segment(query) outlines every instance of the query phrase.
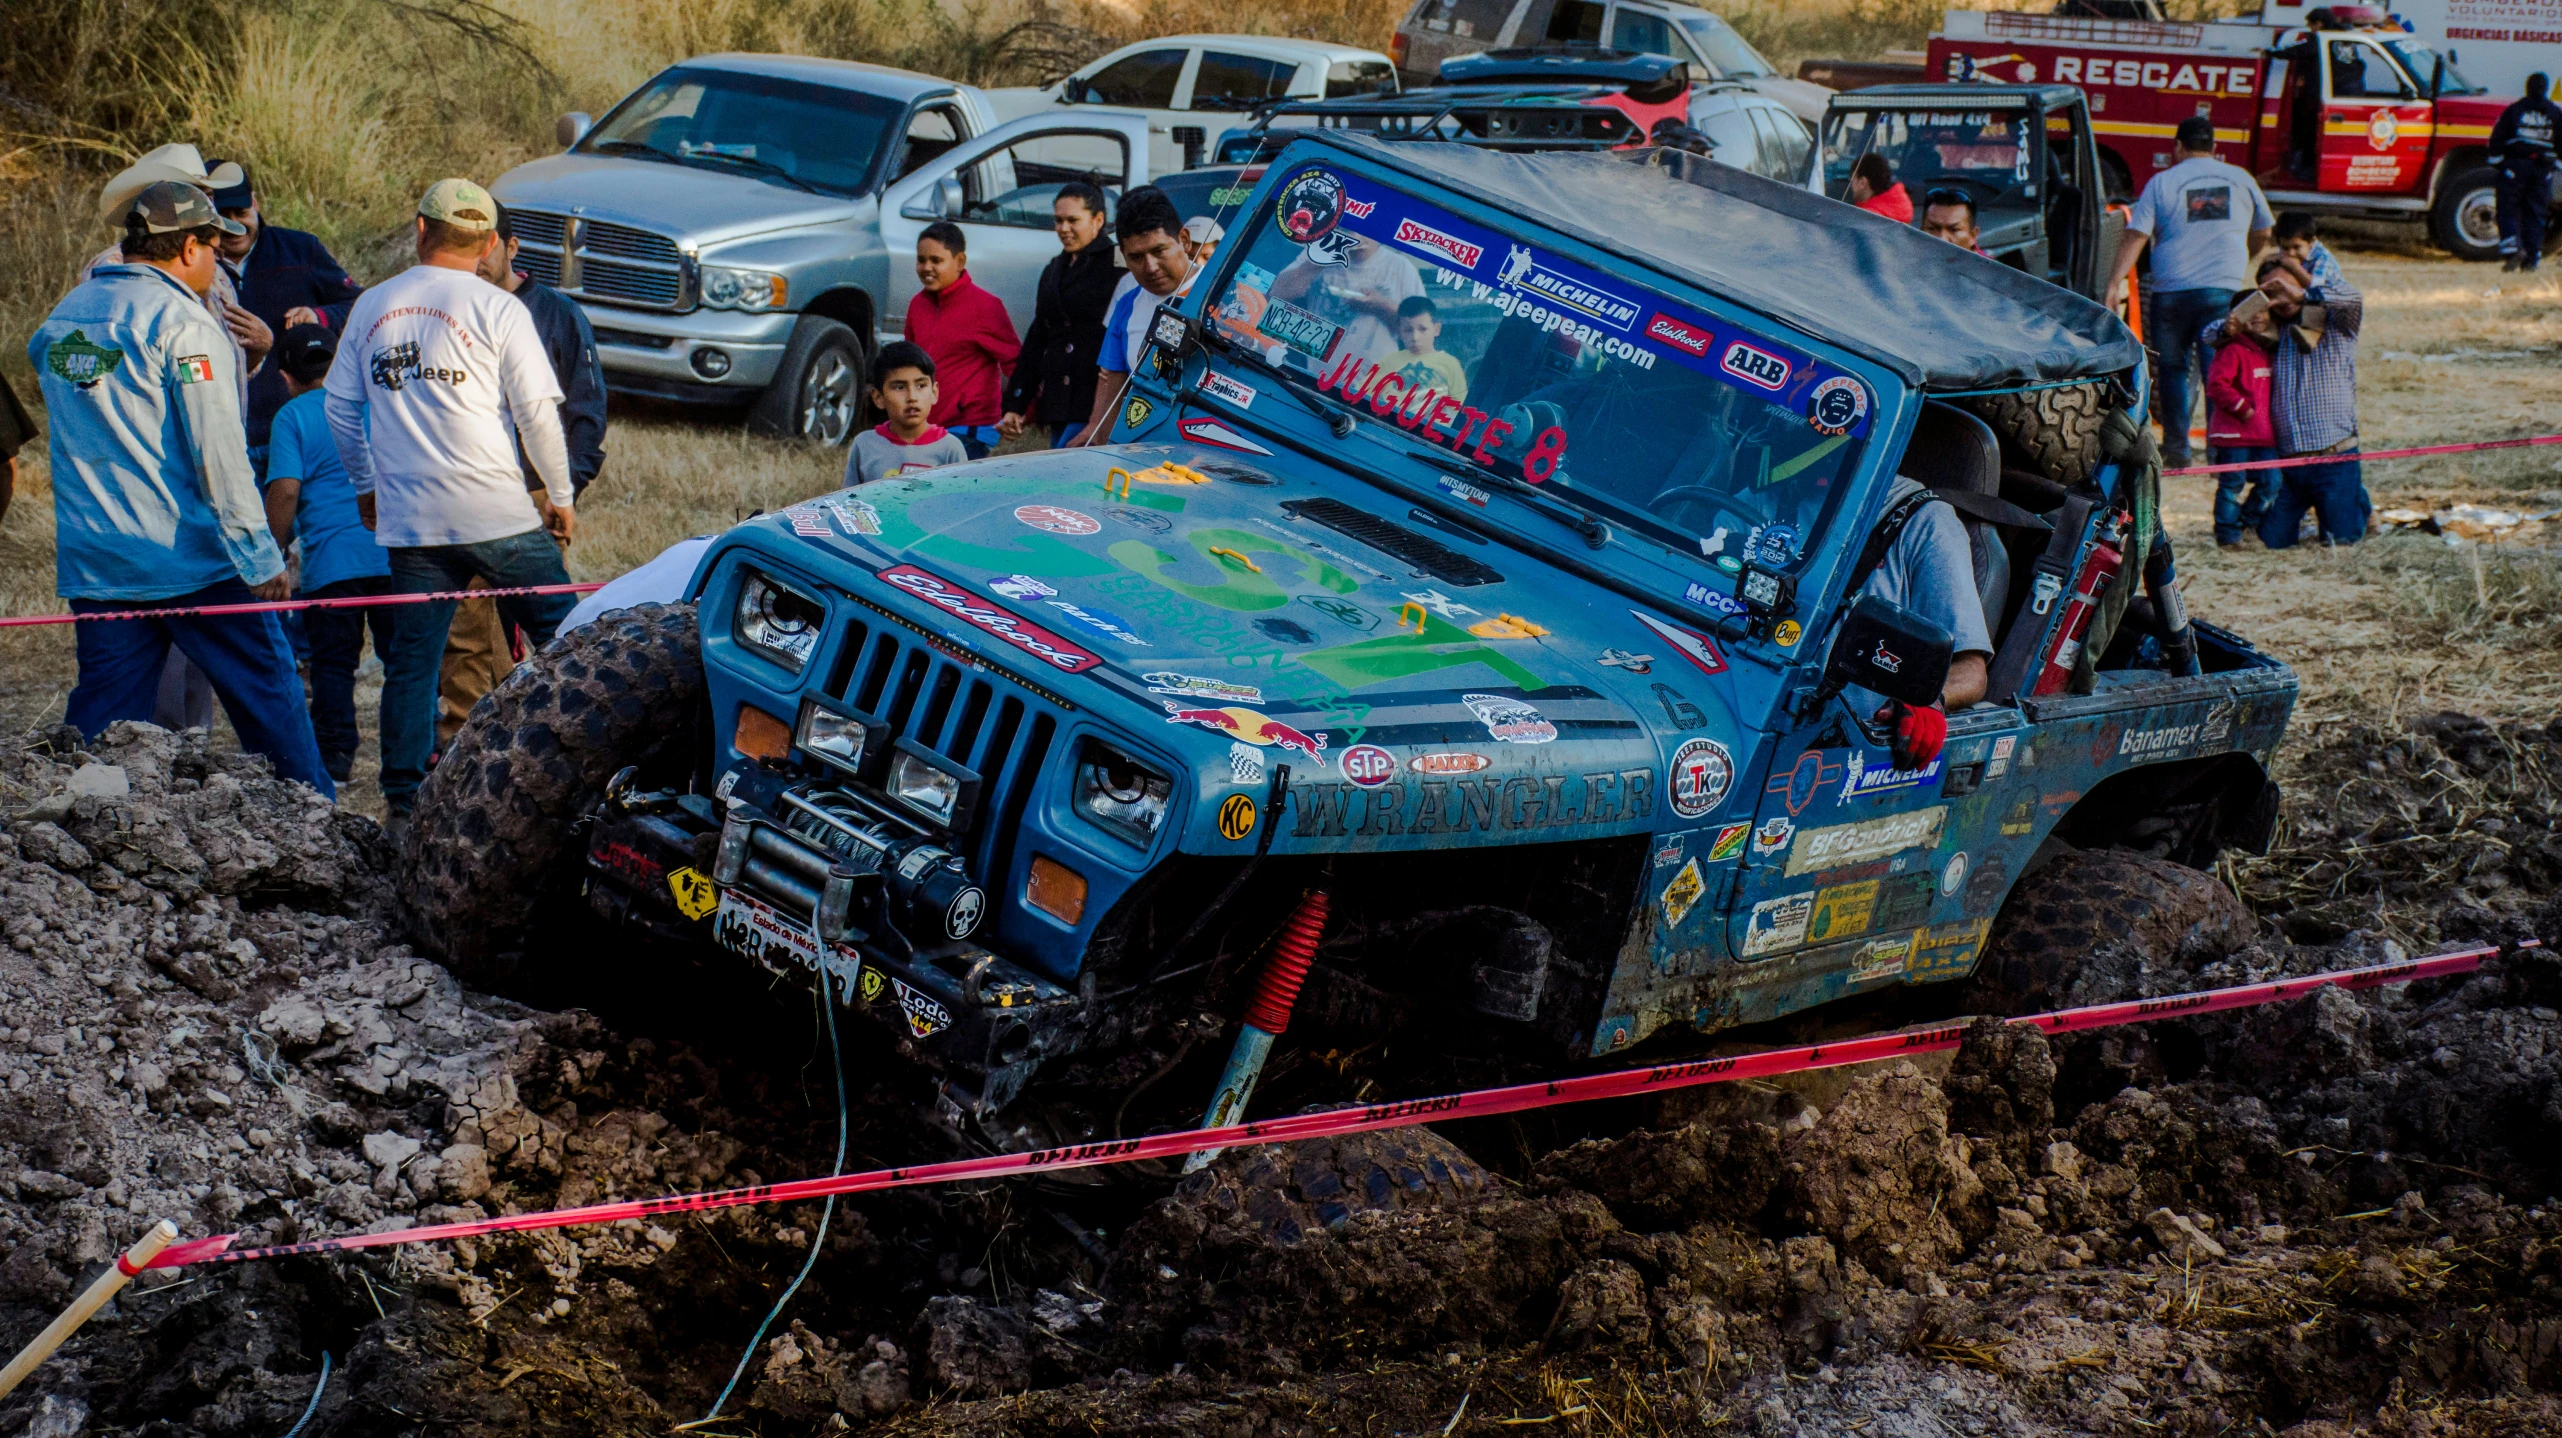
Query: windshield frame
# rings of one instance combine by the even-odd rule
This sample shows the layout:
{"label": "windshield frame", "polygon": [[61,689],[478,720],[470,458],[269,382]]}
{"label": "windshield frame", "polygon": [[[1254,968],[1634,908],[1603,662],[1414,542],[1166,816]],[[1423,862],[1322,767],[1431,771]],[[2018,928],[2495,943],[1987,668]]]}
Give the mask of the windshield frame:
{"label": "windshield frame", "polygon": [[2413,50],[2428,56],[2433,72],[2439,60],[2443,62],[2439,96],[2487,94],[2487,87],[2476,85],[2462,74],[2454,58],[2418,36],[2381,36],[2382,46],[2413,83],[2422,97],[2429,96],[2430,75],[2422,72],[2415,62]]}
{"label": "windshield frame", "polygon": [[[2042,190],[2033,192],[2023,187],[2041,185],[2047,161],[2048,129],[2037,106],[2026,103],[1978,103],[1969,107],[1884,103],[1860,100],[1854,94],[1836,106],[1829,105],[1814,141],[1826,197],[1846,202],[1850,170],[1860,156],[1853,154],[1837,173],[1830,157],[1829,137],[1835,123],[1852,114],[1868,116],[1866,124],[1871,135],[1879,118],[1890,114],[1924,118],[1984,114],[2016,123],[2026,160],[2025,173],[2015,166],[2008,184],[1978,197],[1978,207],[2029,208],[2039,206]],[[1897,165],[1895,177],[1918,206],[1924,193],[1935,184],[1950,182],[1990,187],[1990,180],[1970,179],[1967,172],[1949,172],[1926,177],[1930,183],[1917,184],[1907,179],[1904,166]]]}
{"label": "windshield frame", "polygon": [[[1683,37],[1724,79],[1781,78],[1777,69],[1728,22],[1712,14],[1672,16]],[[1753,68],[1730,68],[1719,55],[1722,48],[1731,48],[1750,58]]]}
{"label": "windshield frame", "polygon": [[[881,137],[858,185],[851,189],[805,176],[795,177],[806,191],[837,198],[860,199],[879,189],[886,157],[904,143],[906,127],[914,105],[869,92],[795,78],[686,62],[663,69],[638,86],[595,122],[567,153],[602,158],[628,158],[632,156],[598,149],[615,125],[647,97],[663,88],[700,80],[708,88],[721,84],[774,99],[776,90],[798,99],[818,99],[847,111],[876,111],[882,120]],[[664,160],[643,160],[747,178],[789,189],[793,182],[747,165],[724,163],[716,151],[697,156],[661,150]]]}
{"label": "windshield frame", "polygon": [[[1874,484],[1880,455],[1893,449],[1914,399],[1894,372],[1682,280],[1602,252],[1530,220],[1341,156],[1300,152],[1274,161],[1203,284],[1195,284],[1179,308],[1211,336],[1211,358],[1236,364],[1235,377],[1249,383],[1271,379],[1267,363],[1228,359],[1236,338],[1216,312],[1278,220],[1276,202],[1294,178],[1319,167],[1529,249],[1541,262],[1559,259],[1638,295],[1651,314],[1676,314],[1711,331],[1716,346],[1742,340],[1765,354],[1775,349],[1799,368],[1787,391],[1811,395],[1846,377],[1864,405],[1842,436],[1846,453],[1823,482],[1820,507],[1804,520],[1798,549],[1780,569],[1796,578],[1800,595],[1819,594],[1846,560],[1837,531]],[[1352,416],[1372,444],[1429,473],[1388,479],[1457,503],[1462,513],[1482,524],[1494,505],[1509,501],[1522,512],[1491,523],[1490,531],[1526,548],[1557,547],[1535,516],[1574,530],[1553,508],[1570,506],[1605,521],[1614,541],[1591,546],[1650,561],[1655,584],[1720,618],[1740,614],[1738,567],[1723,567],[1703,552],[1708,536],[1644,516],[1646,512],[1600,486],[1527,483],[1519,471],[1488,470],[1483,494],[1470,495],[1463,471],[1471,454],[1384,419],[1373,404],[1347,401],[1294,371],[1292,408],[1247,412],[1252,392],[1239,404],[1234,386],[1191,384],[1186,402],[1221,402],[1249,425],[1273,425],[1284,415],[1319,428],[1334,415]],[[1758,398],[1705,360],[1713,348],[1679,364],[1701,380]],[[1377,484],[1358,464],[1346,471]],[[1320,439],[1311,454],[1332,447]]]}

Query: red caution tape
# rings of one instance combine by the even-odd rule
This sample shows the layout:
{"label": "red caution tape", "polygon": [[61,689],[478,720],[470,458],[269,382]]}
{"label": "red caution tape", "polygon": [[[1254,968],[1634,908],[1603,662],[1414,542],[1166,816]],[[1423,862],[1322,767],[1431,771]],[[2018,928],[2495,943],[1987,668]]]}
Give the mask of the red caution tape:
{"label": "red caution tape", "polygon": [[2195,466],[2162,470],[2163,477],[2198,475],[2271,469],[2281,469],[2356,461],[2371,461],[2562,444],[2562,434],[2537,437],[2352,453],[2308,455],[2282,459]]}
{"label": "red caution tape", "polygon": [[219,605],[179,606],[90,613],[72,613],[0,617],[0,627],[37,626],[82,622],[215,616],[293,611],[320,608],[365,608],[393,605],[553,594],[586,594],[605,587],[599,582],[418,593],[401,593],[321,599],[282,600]]}
{"label": "red caution tape", "polygon": [[[237,1262],[652,1218],[664,1214],[804,1201],[839,1195],[1182,1156],[1200,1150],[1278,1143],[1509,1113],[1692,1086],[1843,1066],[1959,1047],[1965,1026],[1955,1025],[1822,1044],[1299,1115],[1221,1127],[737,1189],[611,1203],[260,1248],[232,1249],[233,1234],[174,1244],[150,1262],[154,1269]],[[2303,998],[2325,987],[2362,989],[2474,971],[2497,949],[2487,946],[2398,963],[2179,995],[2059,1011],[2010,1020],[2054,1034],[2238,1009]]]}

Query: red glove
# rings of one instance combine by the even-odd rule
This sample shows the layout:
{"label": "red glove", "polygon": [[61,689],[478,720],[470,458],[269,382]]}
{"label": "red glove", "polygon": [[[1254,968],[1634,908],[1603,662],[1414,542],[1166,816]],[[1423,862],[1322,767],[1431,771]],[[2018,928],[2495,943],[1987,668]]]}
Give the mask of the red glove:
{"label": "red glove", "polygon": [[1925,767],[1940,755],[1947,733],[1946,713],[1934,706],[1918,707],[1890,700],[1873,718],[1875,722],[1893,724],[1891,750],[1897,768],[1908,771]]}

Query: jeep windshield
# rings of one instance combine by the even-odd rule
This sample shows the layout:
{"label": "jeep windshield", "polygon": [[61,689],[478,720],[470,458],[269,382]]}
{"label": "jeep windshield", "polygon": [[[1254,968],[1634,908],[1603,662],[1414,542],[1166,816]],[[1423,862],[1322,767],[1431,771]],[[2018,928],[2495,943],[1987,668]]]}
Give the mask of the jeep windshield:
{"label": "jeep windshield", "polygon": [[883,141],[903,111],[883,97],[786,79],[723,70],[679,68],[663,73],[613,111],[574,149],[579,153],[613,155],[722,171],[846,197],[860,196],[871,187]]}
{"label": "jeep windshield", "polygon": [[[1873,416],[1867,384],[1794,346],[1362,178],[1318,164],[1285,175],[1207,308],[1222,338],[1307,381],[1321,397],[1443,451],[1441,468],[1523,480],[1595,514],[1699,556],[1731,576],[1750,558],[1771,569],[1797,569],[1858,459]],[[1487,507],[1493,489],[1448,472],[1435,480],[1455,500]]]}
{"label": "jeep windshield", "polygon": [[2024,188],[2032,179],[2036,159],[2030,134],[2031,116],[2026,108],[1969,110],[1867,109],[1837,106],[1825,118],[1823,142],[1826,194],[1846,199],[1851,169],[1864,154],[1881,154],[1917,206],[1929,189],[1958,187],[1973,195],[1980,207],[2011,198],[2029,205]]}

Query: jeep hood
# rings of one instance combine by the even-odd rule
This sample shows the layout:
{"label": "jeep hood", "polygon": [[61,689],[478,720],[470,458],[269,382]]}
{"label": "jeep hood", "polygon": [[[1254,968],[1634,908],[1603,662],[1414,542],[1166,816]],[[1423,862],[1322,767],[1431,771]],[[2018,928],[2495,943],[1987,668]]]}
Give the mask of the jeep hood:
{"label": "jeep hood", "polygon": [[565,154],[534,161],[511,170],[492,187],[495,197],[508,206],[571,213],[673,236],[681,243],[699,248],[776,230],[847,221],[866,213],[872,201],[805,192],[780,182],[703,167],[612,156]]}
{"label": "jeep hood", "polygon": [[[1652,829],[1719,811],[1743,751],[1726,657],[1708,634],[1543,563],[1534,554],[1428,527],[1391,496],[1312,464],[1177,442],[1007,457],[930,471],[815,499],[749,525],[759,540],[973,654],[1035,681],[1153,749],[1181,755],[1211,802],[1286,762],[1309,844],[1395,838],[1382,811],[1396,782],[1407,835],[1453,832],[1417,815],[1429,780],[1483,805],[1509,787],[1505,817],[1475,819],[1476,842],[1537,842]],[[1666,778],[1681,754],[1703,762],[1717,792],[1674,795]]]}

